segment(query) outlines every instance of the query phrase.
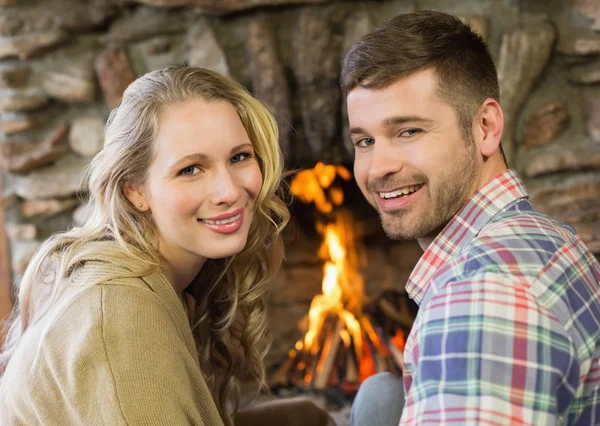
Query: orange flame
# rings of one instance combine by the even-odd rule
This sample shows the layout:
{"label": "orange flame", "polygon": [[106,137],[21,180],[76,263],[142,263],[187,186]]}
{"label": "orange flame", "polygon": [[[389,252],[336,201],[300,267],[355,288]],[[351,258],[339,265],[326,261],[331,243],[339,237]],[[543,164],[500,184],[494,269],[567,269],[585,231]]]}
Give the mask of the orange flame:
{"label": "orange flame", "polygon": [[330,187],[334,181],[336,176],[340,176],[343,180],[349,180],[351,176],[350,172],[342,166],[326,165],[320,162],[312,169],[304,170],[299,172],[295,177],[291,184],[291,192],[301,201],[305,203],[314,203],[319,211],[325,213],[329,213],[333,210],[333,206],[340,206],[343,202],[343,193],[340,188]]}
{"label": "orange flame", "polygon": [[[326,318],[331,314],[337,315],[343,326],[340,335],[345,346],[349,347],[352,338],[358,359],[362,359],[363,351],[362,331],[360,321],[362,304],[363,286],[362,278],[358,272],[358,257],[354,243],[353,227],[350,216],[338,212],[333,222],[318,225],[318,229],[323,235],[323,241],[318,255],[325,260],[321,294],[313,298],[309,312],[309,328],[301,345],[306,350],[315,353],[319,350],[316,340]],[[343,204],[343,193],[341,189],[333,185],[336,175],[347,181],[351,178],[350,172],[342,166],[326,165],[319,162],[314,169],[299,172],[291,183],[291,191],[300,200],[307,203],[313,202],[321,213],[332,213],[333,207]]]}

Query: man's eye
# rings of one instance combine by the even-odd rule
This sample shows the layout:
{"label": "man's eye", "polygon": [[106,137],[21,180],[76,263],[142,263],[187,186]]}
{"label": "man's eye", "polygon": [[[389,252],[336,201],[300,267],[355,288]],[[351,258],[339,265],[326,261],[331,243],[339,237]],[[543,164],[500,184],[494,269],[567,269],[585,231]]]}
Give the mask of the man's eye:
{"label": "man's eye", "polygon": [[187,176],[195,175],[199,169],[197,166],[188,166],[180,171],[179,175],[189,175]]}
{"label": "man's eye", "polygon": [[355,147],[367,147],[372,145],[375,143],[374,139],[370,138],[362,138],[364,139],[360,139],[355,142]]}
{"label": "man's eye", "polygon": [[400,136],[407,137],[415,136],[417,134],[421,132],[423,130],[414,128],[415,129],[408,129],[401,131]]}
{"label": "man's eye", "polygon": [[252,154],[248,152],[245,152],[234,155],[231,159],[231,163],[237,163],[245,160],[252,157]]}

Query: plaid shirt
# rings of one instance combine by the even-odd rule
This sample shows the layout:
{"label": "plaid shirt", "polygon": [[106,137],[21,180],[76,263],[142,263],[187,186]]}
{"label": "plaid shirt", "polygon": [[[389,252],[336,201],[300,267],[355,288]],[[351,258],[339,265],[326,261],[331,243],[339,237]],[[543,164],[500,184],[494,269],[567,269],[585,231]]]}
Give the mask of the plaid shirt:
{"label": "plaid shirt", "polygon": [[404,378],[406,401],[400,425],[589,425],[600,425],[600,265],[571,228],[536,211],[527,199],[528,195],[516,171],[505,171],[471,198],[430,245],[415,268],[407,285],[407,292],[421,307],[406,345]]}

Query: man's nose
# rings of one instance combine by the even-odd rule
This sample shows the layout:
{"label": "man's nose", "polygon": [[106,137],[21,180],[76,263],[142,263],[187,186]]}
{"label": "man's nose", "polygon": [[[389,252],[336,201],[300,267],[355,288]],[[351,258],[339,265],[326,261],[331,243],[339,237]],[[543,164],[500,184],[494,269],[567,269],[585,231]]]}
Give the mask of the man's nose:
{"label": "man's nose", "polygon": [[381,142],[375,144],[373,148],[372,158],[368,175],[369,181],[377,180],[398,172],[403,168],[404,163],[400,155],[394,150],[392,148],[388,142]]}

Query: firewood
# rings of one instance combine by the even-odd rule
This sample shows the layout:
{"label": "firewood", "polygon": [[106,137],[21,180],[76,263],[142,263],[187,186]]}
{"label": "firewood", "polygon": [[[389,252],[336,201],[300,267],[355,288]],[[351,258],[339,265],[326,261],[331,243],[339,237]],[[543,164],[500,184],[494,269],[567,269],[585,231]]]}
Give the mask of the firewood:
{"label": "firewood", "polygon": [[341,332],[344,328],[344,323],[342,320],[338,320],[337,326],[332,331],[331,335],[326,341],[321,358],[319,362],[315,379],[313,383],[315,389],[324,389],[327,385],[328,380],[331,374],[340,344],[341,340]]}

